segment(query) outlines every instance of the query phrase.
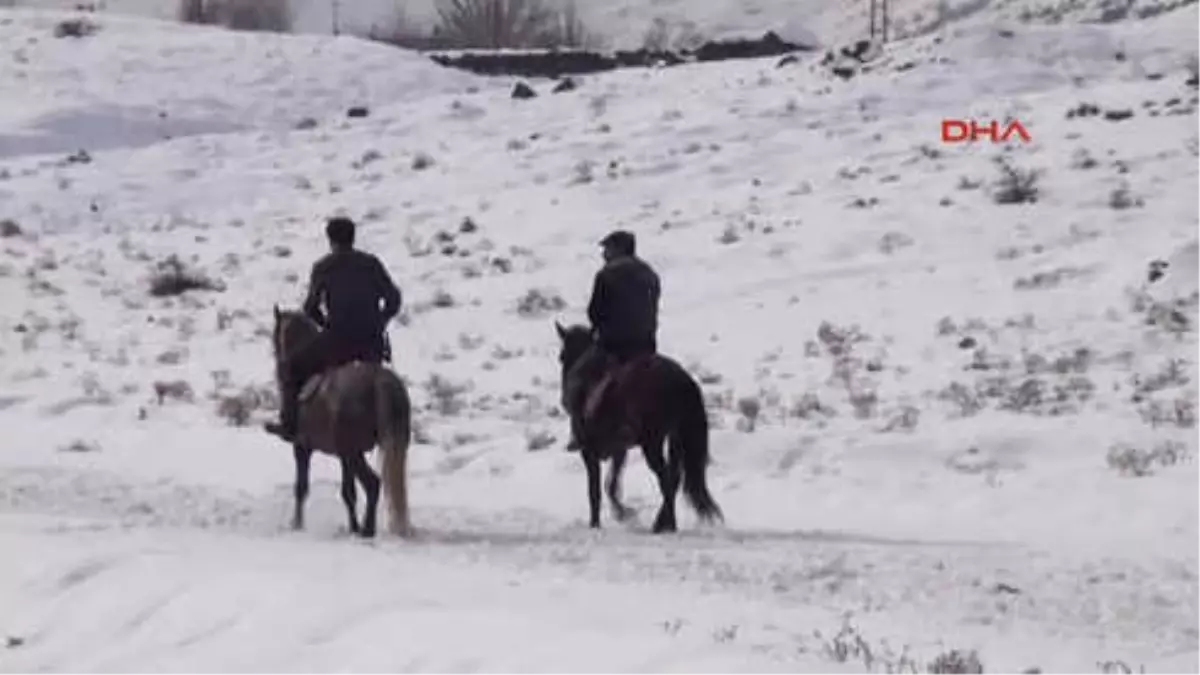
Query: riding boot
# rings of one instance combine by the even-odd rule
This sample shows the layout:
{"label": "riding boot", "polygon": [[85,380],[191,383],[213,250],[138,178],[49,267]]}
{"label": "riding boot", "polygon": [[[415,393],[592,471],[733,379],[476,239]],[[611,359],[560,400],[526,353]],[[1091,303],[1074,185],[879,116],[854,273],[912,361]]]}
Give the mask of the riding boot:
{"label": "riding boot", "polygon": [[289,384],[281,388],[280,415],[278,422],[270,422],[265,425],[265,429],[288,443],[295,443],[298,429],[298,387]]}

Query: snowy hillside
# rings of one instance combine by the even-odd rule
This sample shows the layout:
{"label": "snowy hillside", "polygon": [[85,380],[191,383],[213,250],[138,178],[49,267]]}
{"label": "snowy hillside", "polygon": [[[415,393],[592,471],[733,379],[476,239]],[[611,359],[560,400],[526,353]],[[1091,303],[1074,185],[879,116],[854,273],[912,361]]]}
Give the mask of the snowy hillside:
{"label": "snowy hillside", "polygon": [[[588,28],[612,47],[639,47],[657,20],[664,22],[672,39],[684,40],[693,35],[713,37],[727,33],[760,32],[770,29],[798,38],[805,36],[827,45],[860,39],[868,33],[870,0],[606,0],[602,2],[573,0]],[[1195,0],[889,0],[890,17],[896,36],[913,35],[956,24],[984,24],[1022,22],[1038,24],[1133,20],[1150,17],[1190,4]],[[336,17],[344,31],[353,32],[387,24],[398,15],[417,25],[430,25],[435,16],[435,0],[291,0],[298,31],[329,33]],[[93,3],[104,11],[173,19],[178,3],[174,0],[99,0]],[[20,7],[70,9],[81,3],[76,0],[12,0]],[[548,0],[565,3],[572,0]]]}
{"label": "snowy hillside", "polygon": [[[776,59],[620,72],[582,79],[578,91],[513,101],[508,80],[474,78],[405,53],[347,38],[256,36],[102,15],[88,37],[54,38],[63,14],[0,10],[0,430],[0,532],[4,670],[715,670],[816,671],[922,667],[951,650],[976,650],[987,671],[1197,670],[1196,308],[1197,224],[1196,15],[1195,6],[1151,20],[1100,26],[963,27],[891,46],[870,72],[842,81],[810,55],[778,68]],[[390,337],[418,408],[419,442],[410,453],[416,541],[346,539],[333,461],[318,459],[306,533],[290,533],[291,452],[256,427],[274,414],[268,339],[272,303],[296,304],[310,263],[324,250],[323,218],[338,212],[359,220],[363,246],[379,254],[400,282],[407,310]],[[682,534],[655,538],[645,528],[659,497],[637,456],[626,470],[626,491],[642,522],[588,532],[582,463],[564,447],[553,320],[580,321],[603,232],[633,228],[665,284],[660,346],[702,378],[714,422],[711,486],[729,521],[721,528],[699,529],[681,500]],[[941,146],[940,120],[968,116],[1019,119],[1034,135],[1030,144]],[[172,255],[214,288],[156,298],[150,284]]]}

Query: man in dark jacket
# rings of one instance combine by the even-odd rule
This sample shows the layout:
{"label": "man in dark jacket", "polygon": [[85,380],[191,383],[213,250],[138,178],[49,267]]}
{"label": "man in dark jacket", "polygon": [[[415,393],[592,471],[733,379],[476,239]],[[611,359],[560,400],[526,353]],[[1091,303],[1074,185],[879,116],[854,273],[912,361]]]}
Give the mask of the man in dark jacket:
{"label": "man in dark jacket", "polygon": [[297,430],[299,393],[305,381],[325,370],[357,360],[381,363],[389,358],[386,336],[386,324],[399,313],[402,301],[401,293],[378,258],[354,247],[356,225],[347,217],[334,217],[327,222],[326,233],[332,251],[316,262],[312,268],[307,296],[303,306],[304,313],[323,329],[315,341],[297,353],[284,364],[281,379],[282,398],[279,424],[269,423],[266,430],[292,443]]}
{"label": "man in dark jacket", "polygon": [[584,404],[592,388],[599,384],[610,369],[639,357],[657,354],[658,309],[661,292],[660,278],[648,264],[637,256],[635,234],[618,229],[601,240],[605,265],[595,276],[588,314],[596,339],[595,347],[582,357],[569,375],[565,395],[565,406],[572,417],[572,438],[568,449],[579,449]]}

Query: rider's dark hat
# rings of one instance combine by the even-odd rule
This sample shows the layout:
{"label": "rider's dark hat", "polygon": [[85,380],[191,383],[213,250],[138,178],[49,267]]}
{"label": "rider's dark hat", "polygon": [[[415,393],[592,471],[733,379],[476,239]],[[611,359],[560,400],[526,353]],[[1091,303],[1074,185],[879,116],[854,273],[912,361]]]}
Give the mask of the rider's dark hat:
{"label": "rider's dark hat", "polygon": [[633,233],[625,230],[617,230],[610,233],[599,242],[601,246],[607,248],[611,247],[630,255],[634,254],[636,249],[636,238]]}

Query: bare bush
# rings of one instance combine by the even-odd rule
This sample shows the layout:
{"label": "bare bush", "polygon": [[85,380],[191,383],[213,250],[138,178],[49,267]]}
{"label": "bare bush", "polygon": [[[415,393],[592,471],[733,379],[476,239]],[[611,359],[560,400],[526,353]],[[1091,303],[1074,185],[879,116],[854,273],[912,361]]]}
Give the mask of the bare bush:
{"label": "bare bush", "polygon": [[540,318],[552,313],[559,312],[566,308],[566,302],[555,292],[538,289],[531,289],[517,301],[517,314],[523,318]]}
{"label": "bare bush", "polygon": [[1003,158],[997,158],[996,163],[1002,175],[993,184],[992,198],[995,203],[1005,205],[1028,203],[1036,203],[1040,193],[1038,182],[1041,176],[1041,172],[1035,169],[1027,170],[1014,167]]}
{"label": "bare bush", "polygon": [[54,31],[55,37],[60,38],[81,38],[88,37],[94,34],[99,30],[99,26],[95,23],[85,18],[80,17],[64,20],[56,24]]}
{"label": "bare bush", "polygon": [[1186,386],[1191,380],[1189,373],[1191,372],[1186,360],[1179,358],[1170,358],[1158,370],[1147,376],[1136,375],[1133,379],[1133,383],[1135,391],[1135,399],[1150,394],[1172,388]]}
{"label": "bare bush", "polygon": [[1138,410],[1142,420],[1153,427],[1170,426],[1187,429],[1192,429],[1197,427],[1196,403],[1191,397],[1183,397],[1168,401],[1152,400],[1141,405]]}
{"label": "bare bush", "polygon": [[979,396],[974,389],[959,382],[953,382],[937,393],[937,400],[946,401],[953,406],[957,417],[971,417],[983,410],[985,406],[984,401],[980,400]]}
{"label": "bare bush", "polygon": [[462,411],[466,406],[463,396],[469,389],[469,385],[455,383],[440,375],[433,373],[424,385],[432,401],[432,406],[439,414],[447,416],[456,415]]}
{"label": "bare bush", "polygon": [[664,52],[685,49],[695,49],[702,43],[704,39],[694,22],[686,21],[673,26],[664,17],[655,17],[642,36],[641,48],[649,52]]}
{"label": "bare bush", "polygon": [[180,0],[176,13],[178,19],[186,23],[213,25],[220,25],[236,30],[285,33],[293,31],[294,19],[290,0]]}
{"label": "bare bush", "polygon": [[1135,673],[1146,673],[1145,666],[1140,666],[1136,671],[1126,662],[1119,660],[1109,660],[1096,663],[1100,673],[1107,675],[1132,675]]}
{"label": "bare bush", "polygon": [[1156,468],[1163,468],[1177,465],[1190,458],[1185,445],[1177,441],[1169,440],[1160,443],[1148,451],[1127,444],[1118,444],[1111,447],[1106,458],[1108,466],[1122,475],[1141,477],[1152,475]]}
{"label": "bare bush", "polygon": [[176,10],[176,19],[183,23],[207,25],[217,23],[215,12],[210,10],[211,4],[208,0],[180,0],[179,4]]}
{"label": "bare bush", "polygon": [[832,408],[824,405],[817,395],[812,393],[805,393],[796,400],[788,411],[790,415],[805,420],[834,417],[836,413]]}
{"label": "bare bush", "polygon": [[894,653],[886,645],[872,646],[855,626],[847,620],[836,635],[826,640],[818,630],[813,634],[822,641],[821,650],[826,658],[841,664],[852,663],[862,665],[868,673],[879,669],[891,673],[907,672],[912,673],[920,672],[919,664],[910,657],[905,649],[899,654]]}
{"label": "bare bush", "polygon": [[555,7],[543,0],[438,0],[435,7],[438,17],[438,23],[434,30],[434,36],[450,48],[486,48],[493,49],[571,47],[583,47],[591,38],[572,1],[561,7]]}
{"label": "bare bush", "polygon": [[869,373],[877,372],[882,369],[882,364],[875,360],[866,361],[856,353],[857,346],[868,339],[857,326],[839,327],[827,322],[822,322],[817,331],[818,342],[817,353],[823,352],[832,359],[831,367],[830,382],[840,385],[847,393],[849,401],[858,419],[868,419],[875,415],[879,400]]}
{"label": "bare bush", "polygon": [[939,655],[927,665],[927,672],[932,673],[983,674],[984,670],[976,651],[953,650]]}
{"label": "bare bush", "polygon": [[256,411],[266,409],[275,409],[279,406],[277,396],[273,390],[261,387],[248,386],[233,396],[217,396],[217,415],[228,422],[231,426],[242,427],[247,425]]}
{"label": "bare bush", "polygon": [[191,269],[181,260],[176,256],[172,255],[157,264],[155,270],[150,279],[150,294],[155,297],[168,297],[181,295],[193,290],[214,291],[223,290],[223,286],[218,282],[195,270]]}
{"label": "bare bush", "polygon": [[1135,208],[1140,208],[1144,206],[1144,199],[1133,194],[1129,185],[1123,182],[1119,187],[1115,189],[1110,194],[1108,203],[1111,208],[1115,210],[1125,210]]}
{"label": "bare bush", "polygon": [[176,380],[174,381],[157,381],[153,384],[157,405],[164,405],[167,400],[172,400],[185,403],[190,403],[194,401],[194,390],[188,382],[183,380]]}
{"label": "bare bush", "polygon": [[737,402],[737,409],[741,416],[736,424],[737,428],[742,431],[748,433],[752,433],[755,431],[762,412],[763,405],[759,397],[755,396],[748,396],[740,398]]}
{"label": "bare bush", "polygon": [[903,405],[895,412],[882,429],[885,432],[912,432],[917,426],[920,419],[920,410],[914,406],[908,405]]}
{"label": "bare bush", "polygon": [[542,46],[553,47],[557,46],[587,49],[595,49],[601,47],[603,42],[599,35],[590,30],[586,25],[579,13],[577,3],[573,0],[567,0],[559,12],[553,14],[546,40],[551,43]]}

